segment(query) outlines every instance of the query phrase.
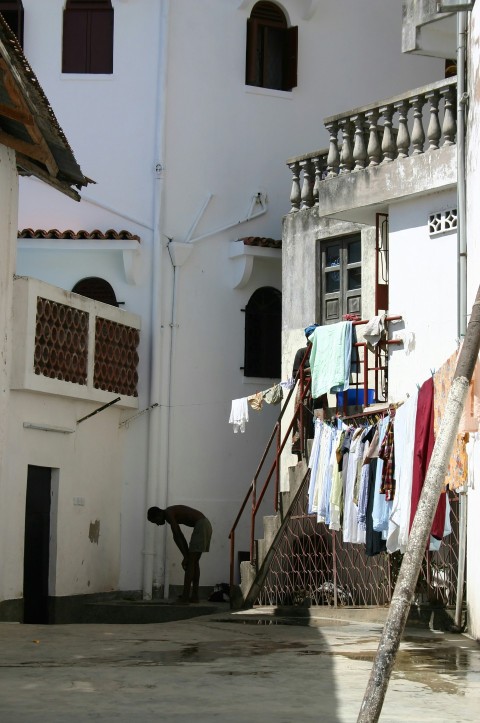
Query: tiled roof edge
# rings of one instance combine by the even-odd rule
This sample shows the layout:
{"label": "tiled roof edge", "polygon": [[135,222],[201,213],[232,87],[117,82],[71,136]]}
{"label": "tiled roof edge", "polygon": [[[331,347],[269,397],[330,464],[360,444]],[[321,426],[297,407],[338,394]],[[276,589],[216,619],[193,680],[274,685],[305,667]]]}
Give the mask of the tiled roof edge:
{"label": "tiled roof edge", "polygon": [[110,229],[104,232],[97,229],[92,231],[80,230],[76,231],[69,229],[62,231],[55,229],[46,230],[38,229],[26,228],[18,231],[18,238],[41,239],[57,239],[80,240],[135,240],[140,242],[140,237],[125,230],[117,231]]}

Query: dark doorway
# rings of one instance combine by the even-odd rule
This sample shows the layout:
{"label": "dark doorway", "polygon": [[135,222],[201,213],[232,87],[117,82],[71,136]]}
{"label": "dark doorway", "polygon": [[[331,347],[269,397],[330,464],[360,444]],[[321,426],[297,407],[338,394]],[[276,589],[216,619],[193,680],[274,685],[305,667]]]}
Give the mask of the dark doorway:
{"label": "dark doorway", "polygon": [[50,527],[51,490],[51,468],[28,465],[26,504],[25,528],[24,567],[24,623],[44,624],[49,622],[48,613],[49,571]]}

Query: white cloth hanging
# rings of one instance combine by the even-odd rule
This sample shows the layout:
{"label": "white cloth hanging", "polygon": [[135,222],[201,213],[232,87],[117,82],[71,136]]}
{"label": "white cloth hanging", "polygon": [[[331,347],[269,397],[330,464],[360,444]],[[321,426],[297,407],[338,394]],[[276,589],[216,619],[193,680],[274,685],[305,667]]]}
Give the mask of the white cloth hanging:
{"label": "white cloth hanging", "polygon": [[247,397],[238,399],[232,400],[231,411],[229,421],[229,423],[233,425],[233,429],[234,433],[245,433],[245,426],[249,418]]}

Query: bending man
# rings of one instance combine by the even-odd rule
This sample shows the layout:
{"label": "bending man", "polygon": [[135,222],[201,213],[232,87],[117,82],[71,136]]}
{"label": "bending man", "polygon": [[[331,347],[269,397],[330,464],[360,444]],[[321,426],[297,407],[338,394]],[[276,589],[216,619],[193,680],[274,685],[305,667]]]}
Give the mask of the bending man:
{"label": "bending man", "polygon": [[[183,556],[182,566],[185,572],[183,592],[178,601],[184,603],[199,603],[199,585],[200,573],[199,560],[202,553],[209,551],[212,532],[212,527],[208,519],[199,511],[184,505],[169,506],[164,510],[157,507],[149,507],[147,514],[147,519],[154,524],[162,525],[166,523],[170,525],[175,543],[180,550]],[[193,528],[189,545],[179,526],[184,525]]]}

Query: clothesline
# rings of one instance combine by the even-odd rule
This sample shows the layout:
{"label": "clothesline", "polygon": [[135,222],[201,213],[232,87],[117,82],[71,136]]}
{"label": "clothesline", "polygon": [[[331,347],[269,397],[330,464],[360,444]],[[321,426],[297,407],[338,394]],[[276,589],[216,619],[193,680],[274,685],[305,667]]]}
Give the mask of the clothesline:
{"label": "clothesline", "polygon": [[232,401],[229,423],[233,425],[233,429],[234,433],[245,433],[246,424],[249,420],[249,406],[256,411],[261,411],[264,402],[275,405],[280,403],[283,398],[283,391],[291,389],[295,383],[295,379],[289,378],[272,386],[267,389],[245,397],[233,400]]}

